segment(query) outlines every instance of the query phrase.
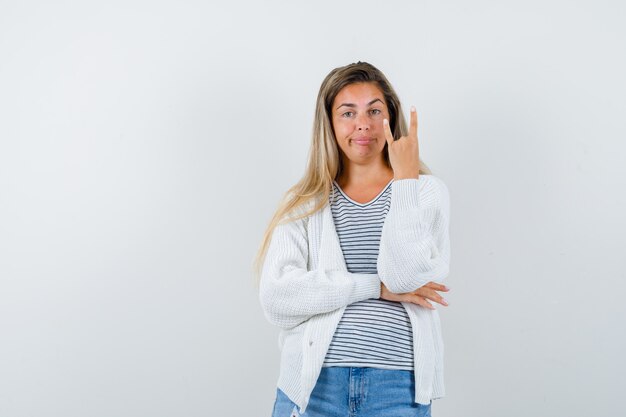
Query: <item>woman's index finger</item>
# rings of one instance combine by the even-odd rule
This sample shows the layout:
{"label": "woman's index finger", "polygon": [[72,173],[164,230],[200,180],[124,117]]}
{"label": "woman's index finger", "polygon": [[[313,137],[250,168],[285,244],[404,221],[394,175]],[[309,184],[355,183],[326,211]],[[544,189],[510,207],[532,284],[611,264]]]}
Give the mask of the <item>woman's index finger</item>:
{"label": "woman's index finger", "polygon": [[384,119],[383,122],[383,128],[386,140],[389,145],[394,141],[393,135],[390,128],[389,123],[390,122],[386,119]]}
{"label": "woman's index finger", "polygon": [[449,288],[442,284],[440,284],[432,281],[428,283],[424,286],[440,291],[449,291]]}

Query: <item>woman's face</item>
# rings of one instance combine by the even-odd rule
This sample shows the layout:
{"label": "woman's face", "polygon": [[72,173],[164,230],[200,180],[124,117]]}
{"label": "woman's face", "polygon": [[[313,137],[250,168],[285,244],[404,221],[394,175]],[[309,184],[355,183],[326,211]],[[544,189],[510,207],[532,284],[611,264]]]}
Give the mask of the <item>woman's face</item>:
{"label": "woman's face", "polygon": [[386,143],[383,127],[383,119],[390,119],[386,101],[382,92],[375,82],[361,82],[348,85],[341,89],[335,98],[332,107],[332,123],[336,139],[339,147],[345,156],[351,161],[357,163],[367,163],[380,157]]}

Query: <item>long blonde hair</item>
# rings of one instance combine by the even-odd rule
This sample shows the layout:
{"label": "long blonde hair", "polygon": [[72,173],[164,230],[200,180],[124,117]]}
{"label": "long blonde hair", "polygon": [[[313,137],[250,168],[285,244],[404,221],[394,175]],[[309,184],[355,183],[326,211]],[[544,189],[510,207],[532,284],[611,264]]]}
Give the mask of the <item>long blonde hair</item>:
{"label": "long blonde hair", "polygon": [[[341,89],[350,84],[365,82],[374,82],[383,93],[389,112],[389,120],[394,139],[407,135],[408,130],[399,99],[395,91],[383,73],[368,62],[359,62],[333,69],[323,80],[317,97],[314,122],[307,166],[303,177],[285,193],[264,234],[261,245],[255,258],[253,268],[257,285],[273,231],[277,225],[306,217],[325,207],[328,202],[332,188],[333,181],[339,178],[344,168],[332,125],[331,107],[335,98]],[[386,165],[391,168],[387,144],[384,145],[383,154]],[[420,160],[420,174],[431,174],[430,169]],[[310,210],[297,210],[306,206],[309,202],[314,202]],[[294,216],[296,212],[302,213]]]}

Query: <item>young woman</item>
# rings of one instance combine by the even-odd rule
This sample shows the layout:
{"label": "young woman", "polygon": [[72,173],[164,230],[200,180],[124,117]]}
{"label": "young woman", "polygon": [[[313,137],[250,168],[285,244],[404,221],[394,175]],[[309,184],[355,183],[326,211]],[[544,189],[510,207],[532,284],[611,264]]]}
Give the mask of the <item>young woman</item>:
{"label": "young woman", "polygon": [[256,260],[256,270],[260,280],[260,302],[266,318],[281,329],[279,340],[281,359],[273,417],[316,416],[430,416],[432,400],[444,396],[443,371],[443,346],[438,311],[431,302],[448,305],[440,293],[449,289],[440,283],[448,276],[450,258],[448,189],[442,180],[432,175],[419,156],[416,110],[412,107],[408,129],[397,95],[383,73],[370,64],[360,62],[332,70],[323,81],[318,95],[309,161],[304,177],[288,191],[269,225]]}

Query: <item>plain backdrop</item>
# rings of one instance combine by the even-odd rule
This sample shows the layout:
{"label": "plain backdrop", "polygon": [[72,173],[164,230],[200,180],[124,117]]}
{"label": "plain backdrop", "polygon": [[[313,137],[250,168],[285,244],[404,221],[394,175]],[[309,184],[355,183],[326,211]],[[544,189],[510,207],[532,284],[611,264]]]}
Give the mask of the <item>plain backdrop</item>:
{"label": "plain backdrop", "polygon": [[626,382],[625,287],[626,137],[625,5],[619,1],[362,1],[268,2],[154,1],[1,1],[0,6],[0,417],[68,417],[271,416],[279,365],[278,332],[262,315],[251,266],[263,232],[283,193],[304,174],[317,92],[324,77],[333,68],[361,60],[381,68],[397,90],[405,108],[418,107],[420,155],[450,189],[452,257],[447,308],[440,308],[445,344],[446,397],[432,403],[435,417],[608,416],[624,412],[622,392]]}

